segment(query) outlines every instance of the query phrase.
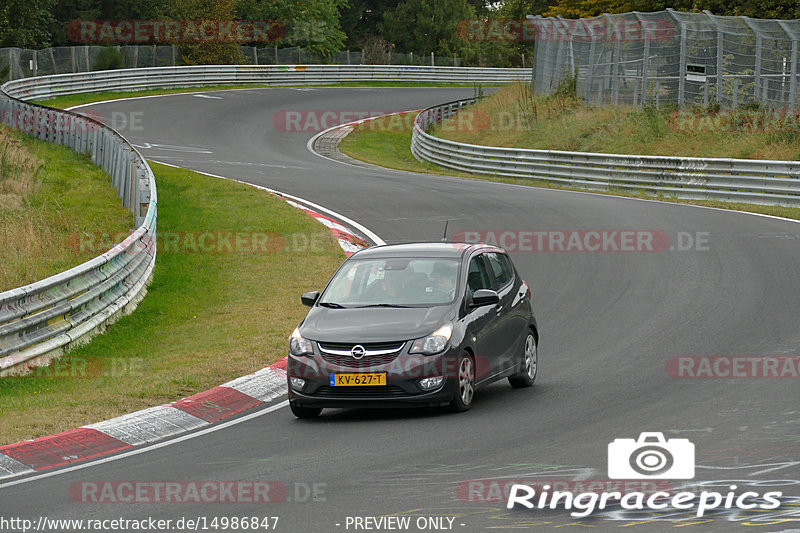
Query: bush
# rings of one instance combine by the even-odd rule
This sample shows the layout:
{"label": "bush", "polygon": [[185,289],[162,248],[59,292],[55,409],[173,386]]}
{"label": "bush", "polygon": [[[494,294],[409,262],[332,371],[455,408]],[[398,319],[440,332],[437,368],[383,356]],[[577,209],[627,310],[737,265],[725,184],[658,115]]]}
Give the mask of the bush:
{"label": "bush", "polygon": [[98,56],[93,69],[95,71],[110,70],[126,68],[127,64],[126,58],[121,52],[121,51],[114,47],[104,47]]}

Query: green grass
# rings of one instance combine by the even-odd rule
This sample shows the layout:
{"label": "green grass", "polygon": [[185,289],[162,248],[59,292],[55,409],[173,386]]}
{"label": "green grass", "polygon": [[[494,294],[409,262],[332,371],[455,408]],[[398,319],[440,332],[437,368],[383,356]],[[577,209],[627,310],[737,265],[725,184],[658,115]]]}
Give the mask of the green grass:
{"label": "green grass", "polygon": [[[65,430],[184,397],[261,368],[285,355],[287,337],[306,313],[298,298],[303,291],[321,288],[345,256],[327,228],[287,203],[259,189],[153,163],[159,195],[159,250],[153,281],[135,312],[119,320],[108,331],[50,365],[27,376],[0,379],[0,443],[8,443]],[[198,236],[206,231],[216,236],[230,232],[242,233],[246,238],[236,252],[202,250]],[[253,235],[266,236],[266,246],[257,245],[254,253],[251,244]]]}
{"label": "green grass", "polygon": [[0,291],[28,284],[78,265],[99,254],[76,246],[81,235],[104,233],[126,235],[134,226],[134,217],[122,204],[108,176],[85,156],[76,154],[66,147],[40,141],[5,128],[0,128]]}
{"label": "green grass", "polygon": [[[735,114],[700,108],[680,111],[676,108],[647,106],[643,108],[624,105],[617,106],[585,107],[576,100],[557,95],[534,96],[526,84],[512,84],[462,112],[459,117],[447,121],[434,132],[443,138],[455,141],[482,145],[551,150],[623,154],[782,160],[800,160],[800,127],[796,118],[779,128],[764,128],[758,121],[771,116],[770,112],[738,110]],[[732,127],[731,116],[744,123],[751,123],[756,127]]]}
{"label": "green grass", "polygon": [[[419,82],[364,81],[357,82],[311,85],[279,85],[245,84],[212,85],[196,87],[189,87],[166,89],[152,89],[136,91],[110,91],[60,96],[48,99],[34,101],[39,104],[60,109],[66,109],[79,105],[123,98],[158,95],[192,93],[236,89],[277,88],[308,87],[474,87],[474,84]],[[488,84],[481,84],[482,87],[491,87],[500,85]]]}
{"label": "green grass", "polygon": [[[416,160],[410,150],[411,130],[408,125],[412,123],[416,112],[402,114],[396,119],[386,118],[364,123],[343,139],[338,148],[347,155],[356,159],[380,166],[406,171],[446,175],[466,178],[556,189],[586,191],[582,189],[566,187],[541,180],[477,175],[448,169]],[[697,200],[687,200],[665,197],[658,198],[645,194],[635,194],[619,190],[613,190],[606,192],[595,193],[657,200],[758,213],[795,219],[800,219],[800,209],[785,207]]]}

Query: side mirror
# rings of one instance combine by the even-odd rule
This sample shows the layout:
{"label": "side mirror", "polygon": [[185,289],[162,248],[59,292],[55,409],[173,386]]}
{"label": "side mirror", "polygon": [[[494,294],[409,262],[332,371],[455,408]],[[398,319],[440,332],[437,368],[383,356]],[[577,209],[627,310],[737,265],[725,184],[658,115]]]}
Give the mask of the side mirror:
{"label": "side mirror", "polygon": [[499,296],[497,292],[493,290],[487,289],[478,289],[472,296],[472,307],[478,307],[495,304],[499,303]]}
{"label": "side mirror", "polygon": [[319,291],[310,291],[302,294],[301,298],[301,302],[308,307],[312,307],[319,298],[320,294]]}

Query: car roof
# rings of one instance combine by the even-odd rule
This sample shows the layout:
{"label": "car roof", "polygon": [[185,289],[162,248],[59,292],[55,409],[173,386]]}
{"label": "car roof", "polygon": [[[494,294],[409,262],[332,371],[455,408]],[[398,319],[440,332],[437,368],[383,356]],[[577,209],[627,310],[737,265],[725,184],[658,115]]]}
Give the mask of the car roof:
{"label": "car roof", "polygon": [[359,259],[374,258],[403,257],[407,258],[422,257],[435,257],[460,259],[466,254],[476,250],[488,248],[492,251],[504,252],[497,247],[479,243],[475,244],[469,243],[445,242],[418,242],[416,243],[390,244],[370,247],[359,251],[355,253]]}

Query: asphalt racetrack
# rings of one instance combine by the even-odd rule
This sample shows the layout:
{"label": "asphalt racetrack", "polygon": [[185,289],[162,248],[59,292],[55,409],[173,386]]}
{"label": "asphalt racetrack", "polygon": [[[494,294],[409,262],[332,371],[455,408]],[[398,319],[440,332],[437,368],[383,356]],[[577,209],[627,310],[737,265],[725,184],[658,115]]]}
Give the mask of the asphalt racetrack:
{"label": "asphalt racetrack", "polygon": [[[318,420],[296,420],[285,406],[210,433],[139,454],[9,486],[0,483],[0,516],[113,519],[118,518],[278,517],[277,532],[363,531],[355,517],[411,516],[411,530],[473,531],[531,529],[662,531],[678,527],[706,531],[780,531],[800,528],[800,390],[798,377],[690,378],[700,366],[676,370],[679,361],[715,361],[702,357],[795,357],[800,356],[800,223],[734,212],[600,195],[360,167],[330,161],[307,151],[306,142],[316,131],[285,132],[280,117],[288,111],[335,111],[337,117],[355,118],[341,111],[385,112],[423,107],[473,95],[471,88],[320,88],[316,89],[261,89],[207,93],[215,98],[184,95],[113,102],[91,106],[103,115],[133,118],[121,132],[150,159],[259,184],[315,202],[363,224],[387,242],[439,240],[446,220],[450,235],[469,232],[505,237],[517,267],[531,286],[541,335],[539,376],[533,389],[512,389],[504,380],[478,392],[472,410],[462,414],[425,410],[326,410]],[[782,491],[779,509],[711,511],[698,519],[693,510],[629,511],[614,507],[577,519],[564,509],[508,509],[498,488],[519,479],[534,483],[607,481],[607,445],[618,438],[636,438],[642,432],[663,432],[667,438],[691,439],[696,449],[695,479],[668,482],[675,489],[727,493],[729,485],[757,492]],[[75,491],[81,482],[168,481],[197,482],[216,481],[275,482],[287,490],[279,503],[98,503],[82,501]],[[584,239],[588,230],[605,235],[626,230],[656,235],[657,250],[615,251],[610,243],[598,250],[558,251],[552,235]],[[525,239],[529,231],[546,231],[550,250],[529,251]]]}

